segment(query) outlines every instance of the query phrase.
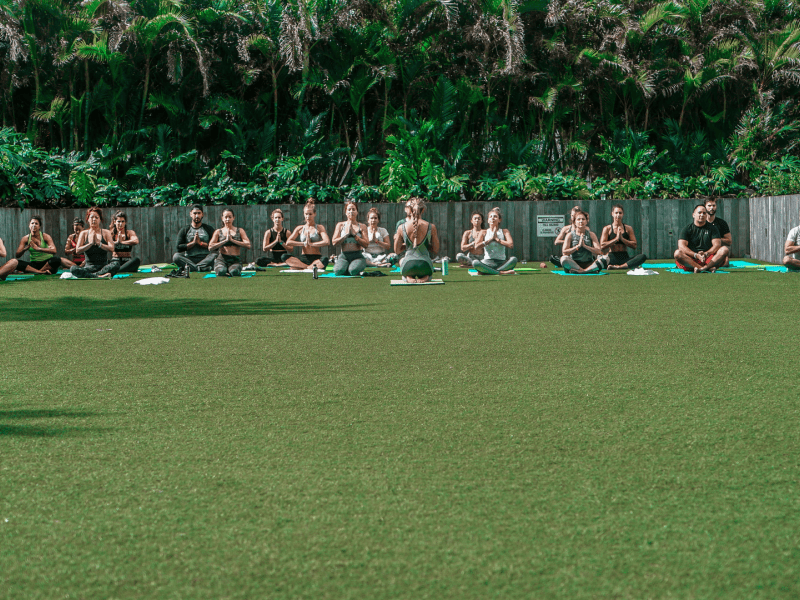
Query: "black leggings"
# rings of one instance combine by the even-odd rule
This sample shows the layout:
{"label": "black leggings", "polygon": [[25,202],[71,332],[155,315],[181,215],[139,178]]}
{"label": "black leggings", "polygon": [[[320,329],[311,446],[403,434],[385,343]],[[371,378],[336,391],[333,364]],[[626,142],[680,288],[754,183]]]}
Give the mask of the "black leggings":
{"label": "black leggings", "polygon": [[25,272],[28,266],[41,271],[45,266],[49,265],[51,274],[55,274],[62,267],[61,259],[54,255],[52,258],[44,261],[31,261],[31,262],[19,260],[18,265],[16,270]]}
{"label": "black leggings", "polygon": [[609,253],[609,266],[619,266],[627,263],[628,269],[633,269],[643,264],[647,260],[647,256],[642,253],[630,258],[627,252],[622,251],[620,252],[613,252]]}
{"label": "black leggings", "polygon": [[137,273],[141,262],[139,258],[112,258],[112,262],[116,262],[120,265],[117,272],[122,273]]}
{"label": "black leggings", "polygon": [[113,276],[117,273],[120,265],[118,261],[113,260],[105,265],[96,265],[90,262],[87,258],[82,267],[75,266],[71,267],[70,270],[71,274],[78,278],[96,278],[101,275],[109,273]]}

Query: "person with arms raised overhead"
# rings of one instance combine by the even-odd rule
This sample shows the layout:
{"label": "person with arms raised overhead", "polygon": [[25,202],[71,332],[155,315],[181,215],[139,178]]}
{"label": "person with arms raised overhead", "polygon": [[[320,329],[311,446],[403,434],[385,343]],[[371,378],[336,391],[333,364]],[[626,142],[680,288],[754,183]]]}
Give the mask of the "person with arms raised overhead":
{"label": "person with arms raised overhead", "polygon": [[184,274],[193,271],[206,272],[211,271],[218,253],[209,250],[209,244],[214,234],[214,229],[210,226],[203,223],[204,211],[202,205],[196,204],[191,207],[190,216],[190,224],[182,229],[178,234],[177,248],[178,252],[173,255],[172,260]]}
{"label": "person with arms raised overhead", "polygon": [[[59,258],[52,237],[42,231],[42,218],[37,215],[30,218],[29,227],[29,233],[22,237],[15,254],[18,260],[17,271],[39,274],[56,274],[61,267],[70,268],[76,264],[65,258]],[[29,253],[30,261],[20,260],[26,251]]]}
{"label": "person with arms raised overhead", "polygon": [[394,252],[399,255],[405,248],[405,255],[400,261],[400,267],[403,281],[407,283],[422,283],[430,281],[434,269],[431,254],[436,255],[439,250],[439,240],[435,225],[422,219],[422,215],[425,210],[425,203],[421,197],[413,197],[405,204],[409,210],[410,221],[406,221],[398,227],[394,240]]}
{"label": "person with arms raised overhead", "polygon": [[[6,280],[7,276],[15,271],[17,267],[18,263],[17,259],[10,259],[0,267],[0,281]],[[2,239],[0,239],[0,258],[4,258],[8,255],[4,244]]]}
{"label": "person with arms raised overhead", "polygon": [[605,226],[602,231],[600,241],[601,250],[607,253],[609,258],[608,270],[623,269],[633,269],[642,265],[647,259],[646,255],[641,253],[633,257],[629,256],[628,248],[637,249],[637,241],[632,227],[623,223],[624,211],[621,205],[617,204],[612,207],[612,224]]}
{"label": "person with arms raised overhead", "polygon": [[693,221],[682,230],[674,256],[678,268],[695,273],[713,272],[726,260],[727,252],[722,251],[721,237],[717,228],[707,222],[707,212],[704,204],[697,204],[693,212]]}

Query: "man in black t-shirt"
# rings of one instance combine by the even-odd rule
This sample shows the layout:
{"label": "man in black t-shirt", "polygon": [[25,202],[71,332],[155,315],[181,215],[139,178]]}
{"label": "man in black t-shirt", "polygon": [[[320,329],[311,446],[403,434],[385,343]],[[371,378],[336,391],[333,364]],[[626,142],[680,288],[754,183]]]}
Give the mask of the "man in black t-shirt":
{"label": "man in black t-shirt", "polygon": [[678,243],[678,248],[674,254],[675,261],[678,268],[696,273],[705,272],[714,272],[724,261],[727,255],[721,251],[721,239],[718,229],[713,225],[707,223],[707,212],[704,205],[698,204],[693,211],[693,222],[686,226],[681,232]]}
{"label": "man in black t-shirt", "polygon": [[705,203],[705,207],[708,215],[707,220],[708,223],[717,227],[721,237],[721,247],[720,252],[725,253],[725,262],[719,266],[728,266],[730,253],[732,244],[732,238],[729,226],[726,221],[716,216],[717,208],[717,199],[708,199]]}
{"label": "man in black t-shirt", "polygon": [[183,272],[194,271],[207,272],[212,270],[214,261],[218,253],[209,251],[208,246],[215,230],[202,222],[204,214],[202,205],[194,204],[190,210],[191,223],[178,232],[177,248],[178,252],[173,255],[173,261]]}

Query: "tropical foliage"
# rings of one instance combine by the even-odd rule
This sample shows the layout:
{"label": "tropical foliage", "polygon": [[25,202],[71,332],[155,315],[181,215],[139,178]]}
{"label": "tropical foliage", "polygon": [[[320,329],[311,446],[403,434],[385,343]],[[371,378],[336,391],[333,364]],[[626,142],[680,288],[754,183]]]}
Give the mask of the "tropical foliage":
{"label": "tropical foliage", "polygon": [[199,200],[227,202],[298,201],[312,194],[320,200],[397,200],[418,192],[436,201],[477,198],[660,197],[800,192],[800,110],[793,101],[800,89],[800,7],[787,0],[688,0],[669,2],[535,0],[0,0],[0,93],[3,130],[0,134],[0,191],[2,204],[170,203]]}

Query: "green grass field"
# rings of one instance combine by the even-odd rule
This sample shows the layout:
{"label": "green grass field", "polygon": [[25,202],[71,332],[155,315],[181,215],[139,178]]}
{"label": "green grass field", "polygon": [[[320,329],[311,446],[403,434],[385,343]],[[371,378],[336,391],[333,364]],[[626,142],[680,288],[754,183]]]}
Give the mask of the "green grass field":
{"label": "green grass field", "polygon": [[266,272],[252,279],[181,280],[150,287],[120,281],[31,281],[0,284],[0,341],[4,359],[0,385],[0,598],[632,598],[797,598],[800,594],[800,430],[798,426],[796,298],[800,276],[758,272],[709,275],[562,277],[542,273],[505,277],[472,277],[454,268],[445,286],[391,288],[389,278],[324,280]]}

